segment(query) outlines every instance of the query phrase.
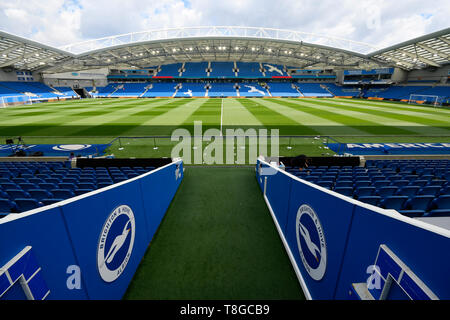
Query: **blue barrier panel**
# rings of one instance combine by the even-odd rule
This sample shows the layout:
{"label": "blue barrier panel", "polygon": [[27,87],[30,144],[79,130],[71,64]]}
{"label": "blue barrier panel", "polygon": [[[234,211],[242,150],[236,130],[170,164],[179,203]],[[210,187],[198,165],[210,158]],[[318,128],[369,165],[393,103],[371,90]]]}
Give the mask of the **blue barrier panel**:
{"label": "blue barrier panel", "polygon": [[[37,265],[40,267],[40,272],[50,292],[45,299],[86,299],[87,297],[83,284],[79,290],[72,290],[68,288],[67,283],[68,277],[71,275],[67,273],[68,266],[78,265],[70,242],[67,233],[64,221],[61,214],[61,208],[53,206],[47,210],[27,215],[20,214],[22,217],[11,215],[5,218],[0,221],[0,268],[5,269],[15,268],[14,258],[26,247],[30,246]],[[2,287],[5,289],[9,289],[9,282],[5,282]],[[0,278],[7,279],[5,273],[0,272]],[[2,299],[2,294],[7,292],[0,292],[0,299]],[[9,264],[9,268],[4,267]]]}
{"label": "blue barrier panel", "polygon": [[[0,252],[0,299],[18,299],[22,297],[41,299],[120,299],[125,292],[143,256],[152,237],[171,201],[183,177],[182,161],[165,166],[147,174],[49,206],[20,214],[11,214],[0,220]],[[21,295],[17,280],[25,293]],[[148,217],[157,217],[154,221]],[[155,223],[149,225],[150,220]]]}
{"label": "blue barrier panel", "polygon": [[[450,230],[438,226],[448,225],[448,220],[439,222],[434,220],[435,225],[403,216],[394,210],[387,210],[362,203],[299,179],[275,167],[271,168],[279,174],[268,176],[265,190],[266,194],[274,193],[273,199],[265,198],[273,216],[283,214],[284,207],[277,202],[282,196],[279,192],[283,179],[273,179],[278,175],[286,176],[291,181],[285,181],[286,186],[291,185],[289,196],[283,198],[289,205],[286,230],[278,229],[300,283],[308,299],[450,299],[450,279],[447,274],[450,269],[450,257],[447,252],[450,245]],[[257,168],[267,166],[267,163],[258,161]]]}
{"label": "blue barrier panel", "polygon": [[[146,214],[145,216],[148,229],[149,242],[151,241],[175,194],[183,178],[183,165],[181,161],[179,163],[171,165],[163,170],[156,170],[151,174],[140,180],[141,187],[143,195],[143,203]],[[165,192],[161,192],[161,188],[165,190]]]}
{"label": "blue barrier panel", "polygon": [[[262,176],[263,184],[266,183],[266,196],[271,205],[272,209],[280,227],[285,234],[288,221],[288,209],[290,197],[291,185],[293,180],[287,175],[279,171],[272,170],[268,170],[266,168],[265,172],[270,174]],[[267,182],[263,181],[267,178]]]}
{"label": "blue barrier panel", "polygon": [[[381,213],[375,208],[366,208],[357,205],[355,212],[338,289],[336,295],[336,299],[348,299],[352,288],[359,286],[361,290],[367,289],[373,298],[394,298],[390,293],[401,290],[411,299],[450,299],[450,278],[448,274],[450,267],[450,256],[448,252],[450,245],[450,240],[447,230],[442,229],[401,216],[395,218],[396,214],[390,215]],[[388,285],[395,284],[395,286],[385,288],[384,297],[380,295],[387,281]],[[387,274],[391,275],[393,281],[389,284]]]}
{"label": "blue barrier panel", "polygon": [[79,200],[73,201],[62,206],[63,213],[79,264],[85,280],[87,293],[90,299],[120,299],[125,292],[147,248],[148,239],[145,215],[139,182],[135,180],[96,194],[87,196]]}
{"label": "blue barrier panel", "polygon": [[289,206],[287,227],[285,236],[298,267],[313,299],[333,299],[338,279],[347,240],[347,236],[350,228],[354,205],[350,202],[309,183],[296,180],[292,180],[291,192],[289,196],[290,205]]}

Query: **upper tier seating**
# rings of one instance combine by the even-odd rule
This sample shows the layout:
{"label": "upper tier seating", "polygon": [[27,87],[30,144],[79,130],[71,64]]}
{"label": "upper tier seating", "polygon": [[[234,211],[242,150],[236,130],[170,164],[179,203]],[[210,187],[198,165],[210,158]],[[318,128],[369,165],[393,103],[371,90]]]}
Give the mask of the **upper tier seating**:
{"label": "upper tier seating", "polygon": [[211,77],[226,78],[236,78],[235,73],[233,70],[234,66],[234,62],[211,62],[211,71],[209,76]]}
{"label": "upper tier seating", "polygon": [[208,66],[208,62],[200,62],[192,63],[194,62],[185,63],[184,70],[185,68],[185,70],[182,75],[183,77],[202,78],[206,78],[207,76],[206,70]]}
{"label": "upper tier seating", "polygon": [[255,62],[245,62],[247,63],[240,62],[236,62],[237,67],[239,71],[238,72],[238,77],[244,77],[256,78],[261,77],[263,76],[260,70],[261,68],[260,64]]}
{"label": "upper tier seating", "polygon": [[387,209],[394,209],[403,214],[410,217],[435,216],[450,216],[450,160],[368,160],[365,167],[317,167],[311,166],[302,171],[291,167],[285,167],[287,171],[302,179],[358,200],[367,203]]}

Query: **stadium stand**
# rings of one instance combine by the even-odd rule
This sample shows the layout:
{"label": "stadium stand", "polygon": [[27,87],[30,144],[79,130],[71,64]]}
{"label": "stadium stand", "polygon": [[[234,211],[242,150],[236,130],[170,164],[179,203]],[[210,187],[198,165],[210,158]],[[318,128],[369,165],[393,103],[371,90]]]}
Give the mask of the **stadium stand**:
{"label": "stadium stand", "polygon": [[238,77],[247,78],[255,78],[262,77],[261,68],[260,64],[256,62],[245,62],[247,63],[240,62],[236,62],[236,65],[238,69]]}
{"label": "stadium stand", "polygon": [[145,92],[142,96],[143,97],[170,97],[174,95],[175,91],[176,83],[169,82],[171,83],[160,82],[162,83],[152,83],[151,88]]}
{"label": "stadium stand", "polygon": [[211,71],[209,77],[222,78],[235,78],[236,76],[234,70],[233,72],[234,67],[234,63],[232,62],[211,62]]}
{"label": "stadium stand", "polygon": [[332,97],[333,95],[325,88],[323,84],[315,83],[303,83],[299,82],[296,84],[302,94],[306,97]]}
{"label": "stadium stand", "polygon": [[270,93],[274,96],[289,97],[294,97],[301,96],[301,95],[297,90],[295,86],[294,88],[295,85],[289,82],[267,82],[269,89]]}
{"label": "stadium stand", "polygon": [[156,76],[161,77],[168,77],[179,76],[180,70],[182,66],[182,64],[180,63],[174,63],[176,64],[171,64],[163,65],[160,67],[161,69],[157,74]]}
{"label": "stadium stand", "polygon": [[185,71],[183,73],[183,77],[188,78],[206,78],[207,76],[206,70],[208,66],[208,62],[197,62],[199,63],[187,62],[184,67]]}
{"label": "stadium stand", "polygon": [[285,72],[284,67],[284,66],[276,64],[263,63],[262,66],[264,70],[264,73],[266,77],[286,77],[289,75]]}
{"label": "stadium stand", "polygon": [[232,96],[237,96],[237,93],[235,87],[234,89],[235,83],[216,83],[212,82],[214,83],[210,83],[210,88],[208,91],[208,96],[211,97]]}
{"label": "stadium stand", "polygon": [[199,83],[183,83],[181,88],[176,93],[175,97],[204,97],[206,92],[205,85],[205,83],[201,82]]}
{"label": "stadium stand", "polygon": [[247,97],[258,97],[269,96],[267,90],[262,87],[259,83],[255,82],[250,82],[244,81],[239,83],[240,89],[239,87],[239,92],[240,96]]}
{"label": "stadium stand", "polygon": [[17,213],[26,211],[66,199],[114,184],[140,175],[153,170],[155,167],[142,167],[100,168],[69,168],[61,162],[0,162],[0,216],[5,216],[11,213]]}
{"label": "stadium stand", "polygon": [[450,160],[368,160],[365,167],[311,167],[303,171],[290,167],[286,167],[287,171],[300,178],[347,196],[352,197],[357,200],[387,209],[394,209],[403,214],[410,217],[450,216]]}
{"label": "stadium stand", "polygon": [[60,92],[40,82],[34,82],[4,81],[0,83],[0,95],[4,96],[8,96],[19,95],[24,94],[29,95],[32,100],[54,99],[60,97],[70,97],[75,94],[73,92],[66,96],[63,92]]}
{"label": "stadium stand", "polygon": [[333,83],[328,83],[323,86],[325,87],[335,96],[356,97],[360,96],[361,90],[359,88],[352,86],[340,86]]}

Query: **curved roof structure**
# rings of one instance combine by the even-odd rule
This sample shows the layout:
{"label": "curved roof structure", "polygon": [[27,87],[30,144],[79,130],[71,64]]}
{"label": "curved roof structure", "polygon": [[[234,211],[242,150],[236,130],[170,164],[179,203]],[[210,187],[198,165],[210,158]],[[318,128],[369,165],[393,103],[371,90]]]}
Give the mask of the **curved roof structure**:
{"label": "curved roof structure", "polygon": [[270,62],[302,68],[327,69],[370,69],[391,66],[399,67],[406,70],[417,69],[429,66],[441,66],[449,63],[450,45],[450,28],[381,50],[376,47],[363,43],[340,38],[301,32],[269,28],[241,27],[189,27],[147,31],[102,38],[57,48],[48,46],[0,31],[0,67],[10,67],[38,72],[51,73],[74,71],[106,67],[113,68],[140,68],[180,62],[216,61]]}

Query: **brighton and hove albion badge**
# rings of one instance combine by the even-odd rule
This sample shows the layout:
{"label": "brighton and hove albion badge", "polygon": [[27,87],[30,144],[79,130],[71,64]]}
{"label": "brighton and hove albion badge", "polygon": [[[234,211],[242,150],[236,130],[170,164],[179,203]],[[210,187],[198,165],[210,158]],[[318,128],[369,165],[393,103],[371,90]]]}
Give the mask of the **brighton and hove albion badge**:
{"label": "brighton and hove albion badge", "polygon": [[322,279],[326,271],[327,259],[327,254],[326,243],[322,226],[318,217],[314,210],[309,205],[303,204],[298,209],[296,220],[296,232],[297,242],[301,259],[304,266],[309,275],[315,280],[318,281]]}
{"label": "brighton and hove albion badge", "polygon": [[98,243],[97,254],[97,265],[101,278],[106,282],[113,282],[121,275],[126,267],[132,253],[135,235],[135,219],[132,209],[126,205],[121,205],[113,210],[106,220],[103,226]]}

